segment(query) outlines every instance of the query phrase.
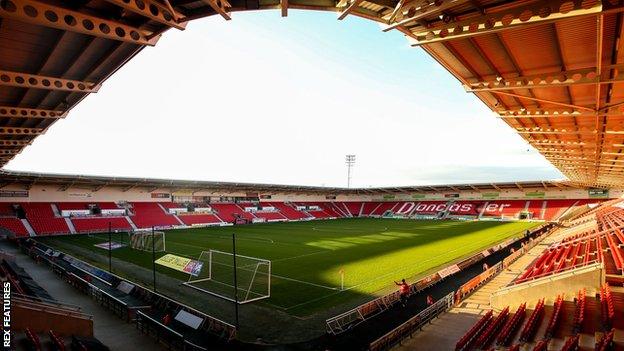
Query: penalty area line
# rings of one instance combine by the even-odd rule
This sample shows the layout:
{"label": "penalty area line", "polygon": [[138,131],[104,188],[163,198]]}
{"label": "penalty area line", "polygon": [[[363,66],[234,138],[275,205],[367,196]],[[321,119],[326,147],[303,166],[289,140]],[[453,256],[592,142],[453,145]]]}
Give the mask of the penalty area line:
{"label": "penalty area line", "polygon": [[[347,227],[341,227],[325,228],[314,227],[310,228],[314,231],[327,232],[334,232],[342,230],[347,231],[363,231],[363,229],[361,228]],[[383,228],[375,229],[372,230],[377,231],[385,231],[389,230],[388,226]]]}
{"label": "penalty area line", "polygon": [[[276,278],[295,282],[307,285],[313,286],[330,290],[335,291],[340,289],[336,287],[332,287],[324,285],[314,283],[297,279],[283,276],[275,274],[271,274],[270,277],[272,278]],[[229,267],[233,268],[233,266],[231,265],[219,262],[213,262],[213,264]],[[251,272],[253,270],[247,268],[239,267],[239,269],[244,270]]]}
{"label": "penalty area line", "polygon": [[331,250],[324,250],[322,251],[318,251],[306,254],[299,255],[295,256],[287,257],[274,260],[270,261],[273,263],[274,262],[278,262],[295,259],[305,257],[319,254],[323,253],[332,252]]}

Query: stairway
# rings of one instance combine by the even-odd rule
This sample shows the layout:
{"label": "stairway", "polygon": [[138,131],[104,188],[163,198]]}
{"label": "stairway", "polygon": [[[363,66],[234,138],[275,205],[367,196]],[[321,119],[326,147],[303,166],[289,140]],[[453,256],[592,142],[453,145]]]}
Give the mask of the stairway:
{"label": "stairway", "polygon": [[22,224],[23,224],[27,231],[29,235],[30,236],[36,236],[36,234],[34,230],[31,226],[29,222],[24,218],[25,219],[21,219]]}

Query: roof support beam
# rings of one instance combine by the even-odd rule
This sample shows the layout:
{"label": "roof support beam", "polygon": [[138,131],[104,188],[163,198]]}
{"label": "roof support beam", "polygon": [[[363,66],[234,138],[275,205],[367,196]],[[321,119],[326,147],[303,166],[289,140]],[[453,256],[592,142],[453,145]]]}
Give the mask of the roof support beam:
{"label": "roof support beam", "polygon": [[33,118],[56,119],[65,118],[69,111],[37,109],[21,108],[5,106],[0,106],[0,116],[4,117],[21,118]]}
{"label": "roof support beam", "polygon": [[502,119],[512,119],[535,118],[549,118],[556,119],[579,118],[593,118],[601,116],[613,117],[614,116],[624,116],[624,113],[597,113],[593,114],[585,113],[546,113],[544,114],[520,114],[516,115],[512,114],[498,115],[495,117]]}
{"label": "roof support beam", "polygon": [[364,0],[352,0],[350,4],[348,4],[346,8],[342,11],[338,17],[338,20],[342,20],[350,13],[356,8],[360,5],[359,4]]}
{"label": "roof support beam", "polygon": [[94,83],[46,76],[8,71],[0,70],[0,85],[27,88],[67,91],[86,93],[94,93],[99,90],[100,86]]}
{"label": "roof support beam", "polygon": [[584,155],[593,154],[596,152],[587,150],[589,152],[585,152],[585,150],[575,150],[567,148],[555,148],[549,147],[551,148],[537,147],[538,151],[543,154],[555,153],[556,154],[565,154]]}
{"label": "roof support beam", "polygon": [[574,130],[568,131],[546,130],[515,130],[519,134],[546,134],[569,135],[590,135],[603,134],[601,135],[608,134],[624,134],[624,131],[610,131],[598,132],[595,130],[589,130],[585,131],[581,130],[575,131]]}
{"label": "roof support beam", "polygon": [[162,5],[158,2],[153,0],[129,1],[119,0],[104,0],[110,3],[114,4],[129,11],[140,15],[166,25],[180,30],[184,30],[186,26],[186,23],[178,23],[177,19],[180,17],[170,5],[167,0],[168,7]]}
{"label": "roof support beam", "polygon": [[553,147],[554,146],[560,146],[568,148],[571,147],[580,147],[591,146],[595,144],[590,144],[583,142],[571,142],[555,141],[551,140],[551,141],[532,142],[531,145],[534,146],[544,145]]}
{"label": "roof support beam", "polygon": [[[413,8],[414,10],[419,13],[398,22],[383,29],[384,32],[387,32],[393,29],[395,29],[417,21],[432,15],[440,13],[443,11],[453,7],[470,1],[470,0],[452,0],[448,1],[433,1],[429,2],[425,1],[421,6]],[[402,11],[402,9],[405,5],[410,3],[409,1],[406,1],[406,4],[404,4],[398,9],[393,10],[398,13]],[[392,20],[395,19],[391,17]]]}
{"label": "roof support beam", "polygon": [[[562,19],[582,16],[595,15],[603,11],[602,1],[597,1],[589,6],[585,6],[585,2],[564,0],[543,0],[536,3],[512,7],[498,12],[446,23],[440,22],[434,29],[420,28],[413,32],[416,42],[411,46],[417,46],[454,39],[470,37],[512,29],[557,21]],[[622,10],[615,7],[611,12]]]}
{"label": "roof support beam", "polygon": [[0,147],[12,147],[10,146],[17,147],[30,145],[32,141],[24,140],[4,140],[0,139]]}
{"label": "roof support beam", "polygon": [[18,2],[14,0],[5,0],[0,8],[0,17],[10,18],[19,21],[74,32],[115,40],[128,42],[141,45],[155,45],[160,36],[150,37],[152,33],[121,23],[96,17],[85,13],[31,0],[21,0]]}
{"label": "roof support beam", "polygon": [[601,67],[563,71],[554,72],[531,76],[507,78],[497,77],[498,79],[475,82],[464,86],[467,92],[485,92],[524,89],[549,88],[582,85],[594,85],[599,86],[605,84],[610,84],[624,81],[624,72],[620,73],[624,65],[614,65],[603,68],[616,70],[617,74],[613,78],[601,80]]}
{"label": "roof support beam", "polygon": [[288,13],[288,0],[280,0],[281,14],[282,17],[287,17]]}
{"label": "roof support beam", "polygon": [[587,107],[569,104],[554,101],[536,98],[518,94],[499,91],[492,91],[491,93],[502,95],[515,97],[544,103],[573,108],[581,110],[590,111],[594,112],[595,110]]}
{"label": "roof support beam", "polygon": [[[390,24],[392,23],[400,12],[402,8],[406,1],[407,0],[399,0],[399,1],[392,12],[387,20],[387,23]],[[384,29],[384,31],[388,31],[390,29]]]}
{"label": "roof support beam", "polygon": [[7,135],[24,136],[39,135],[43,133],[45,129],[41,128],[22,128],[4,127],[0,127],[0,135]]}
{"label": "roof support beam", "polygon": [[205,4],[209,5],[214,11],[220,15],[226,20],[231,20],[231,19],[230,15],[226,12],[226,7],[232,7],[224,0],[202,0]]}

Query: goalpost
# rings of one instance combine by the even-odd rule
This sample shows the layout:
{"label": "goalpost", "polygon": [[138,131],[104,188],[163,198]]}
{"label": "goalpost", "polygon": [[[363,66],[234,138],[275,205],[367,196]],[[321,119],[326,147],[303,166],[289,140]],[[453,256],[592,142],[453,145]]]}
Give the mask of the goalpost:
{"label": "goalpost", "polygon": [[197,260],[203,263],[203,267],[198,276],[190,275],[188,281],[183,284],[197,290],[234,302],[243,304],[263,299],[269,298],[271,291],[271,261],[264,259],[236,254],[236,276],[237,286],[234,285],[234,257],[232,253],[216,250],[202,251]]}
{"label": "goalpost", "polygon": [[130,239],[130,247],[137,250],[148,251],[163,252],[166,250],[165,239],[165,233],[160,231],[154,232],[136,232],[131,234]]}

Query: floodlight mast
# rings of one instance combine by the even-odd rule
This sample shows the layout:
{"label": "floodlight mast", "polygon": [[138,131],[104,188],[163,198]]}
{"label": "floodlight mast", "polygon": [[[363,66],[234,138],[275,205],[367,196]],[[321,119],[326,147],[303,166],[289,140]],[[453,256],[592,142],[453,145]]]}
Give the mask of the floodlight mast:
{"label": "floodlight mast", "polygon": [[355,163],[355,161],[356,155],[351,154],[347,154],[345,158],[346,163],[348,172],[347,179],[347,188],[350,188],[351,182],[351,171]]}

